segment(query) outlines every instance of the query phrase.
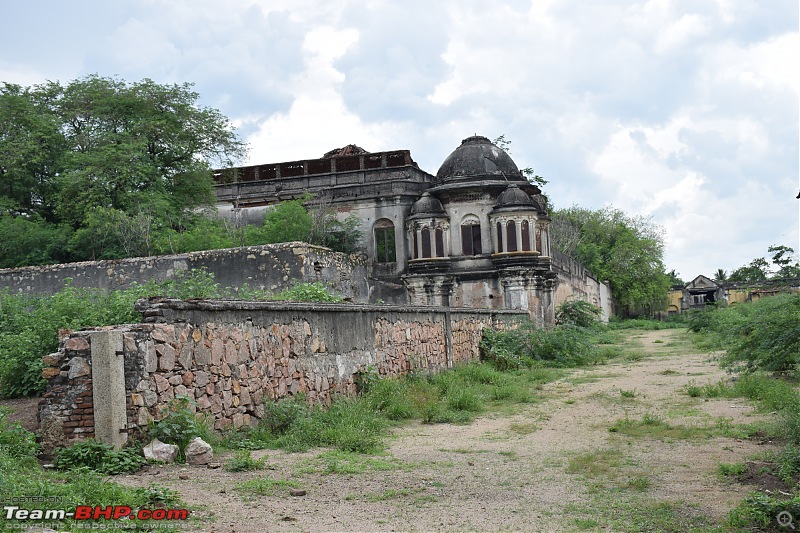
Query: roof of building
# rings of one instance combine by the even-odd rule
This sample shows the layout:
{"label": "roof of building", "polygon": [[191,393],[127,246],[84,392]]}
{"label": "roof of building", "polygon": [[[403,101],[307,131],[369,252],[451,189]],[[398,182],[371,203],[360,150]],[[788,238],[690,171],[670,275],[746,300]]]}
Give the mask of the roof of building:
{"label": "roof of building", "polygon": [[488,138],[476,135],[463,140],[460,146],[453,151],[445,160],[439,169],[433,181],[434,186],[443,185],[448,183],[467,182],[494,181],[498,180],[527,182],[510,156],[502,149],[492,143]]}

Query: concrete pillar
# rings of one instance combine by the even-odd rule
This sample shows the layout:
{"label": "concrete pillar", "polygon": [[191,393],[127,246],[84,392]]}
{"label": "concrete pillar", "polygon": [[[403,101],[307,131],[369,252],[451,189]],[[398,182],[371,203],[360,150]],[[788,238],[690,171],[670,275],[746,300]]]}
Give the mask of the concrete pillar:
{"label": "concrete pillar", "polygon": [[127,442],[127,433],[126,396],[124,374],[124,362],[122,332],[118,331],[99,331],[91,334],[92,387],[93,391],[94,423],[96,440],[112,445],[117,451]]}

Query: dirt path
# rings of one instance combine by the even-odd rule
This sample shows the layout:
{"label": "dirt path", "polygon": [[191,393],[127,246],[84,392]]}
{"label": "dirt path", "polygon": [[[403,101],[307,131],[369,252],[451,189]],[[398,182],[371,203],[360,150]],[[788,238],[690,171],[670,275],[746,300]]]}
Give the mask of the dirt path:
{"label": "dirt path", "polygon": [[[202,519],[189,526],[199,531],[231,532],[268,531],[529,531],[616,530],[673,527],[678,530],[698,525],[714,526],[749,490],[721,479],[716,474],[719,462],[739,462],[770,447],[753,439],[736,438],[736,425],[755,422],[751,407],[741,401],[692,399],[685,392],[686,384],[714,382],[726,377],[708,354],[694,354],[684,332],[667,330],[635,334],[622,361],[575,372],[542,388],[540,402],[526,405],[515,413],[484,416],[467,426],[410,424],[395,430],[386,454],[367,464],[357,458],[316,451],[307,453],[253,452],[256,457],[268,454],[269,471],[235,473],[192,467],[150,467],[138,475],[117,477],[121,483],[142,486],[154,483],[176,489]],[[235,484],[268,476],[273,480],[289,480],[308,492],[305,496],[290,496],[288,487],[261,482],[257,495],[235,489]],[[340,473],[347,470],[366,470],[359,473]]]}

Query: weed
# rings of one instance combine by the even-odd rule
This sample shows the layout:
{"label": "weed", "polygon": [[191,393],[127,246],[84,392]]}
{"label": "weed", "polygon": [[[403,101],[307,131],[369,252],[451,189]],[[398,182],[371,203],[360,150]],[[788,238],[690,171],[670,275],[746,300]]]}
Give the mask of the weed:
{"label": "weed", "polygon": [[650,488],[652,483],[650,478],[645,476],[638,476],[628,480],[625,485],[625,488],[631,489],[639,491],[645,491]]}
{"label": "weed", "polygon": [[250,450],[238,450],[234,456],[226,461],[224,467],[228,472],[238,472],[265,469],[266,456],[258,460],[252,458]]}
{"label": "weed", "polygon": [[747,466],[742,463],[720,463],[718,467],[718,471],[719,475],[724,477],[731,476],[738,476],[744,474],[747,470]]}
{"label": "weed", "polygon": [[628,399],[632,399],[636,397],[636,393],[634,388],[634,390],[629,390],[621,389],[620,392],[620,397]]}
{"label": "weed", "polygon": [[132,448],[126,448],[116,452],[110,445],[90,439],[72,445],[68,447],[56,450],[54,460],[55,467],[62,470],[71,470],[83,468],[87,468],[97,472],[112,475],[137,472],[147,462],[139,451]]}
{"label": "weed", "polygon": [[199,434],[194,411],[191,408],[193,400],[184,396],[177,396],[167,407],[160,420],[151,422],[149,426],[149,434],[163,442],[177,445],[179,450],[179,461],[185,460],[185,447]]}
{"label": "weed", "polygon": [[403,462],[393,457],[377,457],[338,450],[330,450],[321,453],[315,458],[308,462],[309,472],[320,470],[324,474],[353,475],[377,471],[408,470],[414,469],[415,465]]}

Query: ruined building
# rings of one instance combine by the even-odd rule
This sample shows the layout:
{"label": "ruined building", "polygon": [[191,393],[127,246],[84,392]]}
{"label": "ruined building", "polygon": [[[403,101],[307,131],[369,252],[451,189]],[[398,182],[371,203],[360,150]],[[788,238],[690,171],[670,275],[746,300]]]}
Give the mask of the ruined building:
{"label": "ruined building", "polygon": [[[325,203],[343,217],[353,213],[360,218],[364,250],[369,260],[371,301],[403,304],[527,310],[539,324],[553,324],[558,269],[551,258],[545,197],[536,185],[530,184],[507,153],[483,136],[468,137],[445,159],[435,176],[420,169],[407,150],[371,153],[353,145],[327,153],[319,159],[225,169],[215,173],[218,212],[248,223],[259,223],[267,206],[312,193],[314,202]],[[559,293],[588,300],[606,310],[610,308],[607,287],[590,278],[586,271],[580,280]],[[563,272],[574,282],[574,265],[564,265]]]}

